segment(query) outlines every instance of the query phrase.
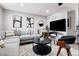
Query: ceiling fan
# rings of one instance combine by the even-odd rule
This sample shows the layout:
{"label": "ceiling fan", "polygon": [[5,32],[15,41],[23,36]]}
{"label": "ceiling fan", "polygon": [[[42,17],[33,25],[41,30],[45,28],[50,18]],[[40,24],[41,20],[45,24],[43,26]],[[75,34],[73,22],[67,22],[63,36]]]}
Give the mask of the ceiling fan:
{"label": "ceiling fan", "polygon": [[64,4],[62,3],[58,3],[58,6],[62,6]]}

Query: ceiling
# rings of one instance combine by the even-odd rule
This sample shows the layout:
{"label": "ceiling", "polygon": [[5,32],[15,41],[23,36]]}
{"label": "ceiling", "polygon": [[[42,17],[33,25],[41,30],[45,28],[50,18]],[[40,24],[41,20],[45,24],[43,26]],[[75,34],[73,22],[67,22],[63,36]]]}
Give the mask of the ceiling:
{"label": "ceiling", "polygon": [[45,16],[52,15],[50,14],[57,12],[55,11],[63,10],[67,10],[65,9],[69,10],[74,8],[72,7],[75,7],[76,3],[63,3],[63,5],[62,6],[58,6],[58,4],[56,3],[1,3],[0,5],[5,9],[17,11],[29,13],[39,15]]}

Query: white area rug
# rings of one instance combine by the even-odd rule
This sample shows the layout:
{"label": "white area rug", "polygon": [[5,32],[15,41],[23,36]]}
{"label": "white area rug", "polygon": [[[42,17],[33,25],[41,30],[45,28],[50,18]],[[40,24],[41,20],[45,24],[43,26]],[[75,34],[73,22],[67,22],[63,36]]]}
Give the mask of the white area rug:
{"label": "white area rug", "polygon": [[[20,47],[20,51],[19,52],[20,56],[41,56],[39,55],[38,55],[33,52],[33,45],[31,44],[24,44],[26,45],[21,45]],[[47,55],[45,56],[56,56],[59,46],[53,44],[53,41],[52,43],[52,51]],[[72,56],[78,56],[78,49],[72,48],[71,49]],[[67,56],[67,53],[65,49],[63,47],[62,49],[59,56]],[[78,47],[75,45],[73,45],[73,47]]]}

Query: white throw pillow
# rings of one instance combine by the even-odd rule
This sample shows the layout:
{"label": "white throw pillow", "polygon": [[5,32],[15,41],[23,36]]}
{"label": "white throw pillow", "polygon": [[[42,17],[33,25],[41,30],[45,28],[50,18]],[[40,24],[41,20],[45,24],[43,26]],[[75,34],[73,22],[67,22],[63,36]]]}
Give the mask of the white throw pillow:
{"label": "white throw pillow", "polygon": [[15,35],[13,31],[8,31],[6,32],[5,33],[6,38],[7,37],[14,36]]}

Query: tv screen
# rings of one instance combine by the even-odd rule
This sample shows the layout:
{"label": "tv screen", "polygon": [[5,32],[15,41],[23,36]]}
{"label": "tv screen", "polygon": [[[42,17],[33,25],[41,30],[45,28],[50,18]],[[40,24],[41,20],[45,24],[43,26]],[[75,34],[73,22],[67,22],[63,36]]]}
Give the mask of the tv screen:
{"label": "tv screen", "polygon": [[66,20],[65,19],[61,19],[56,21],[51,21],[50,24],[50,30],[57,31],[66,31]]}

